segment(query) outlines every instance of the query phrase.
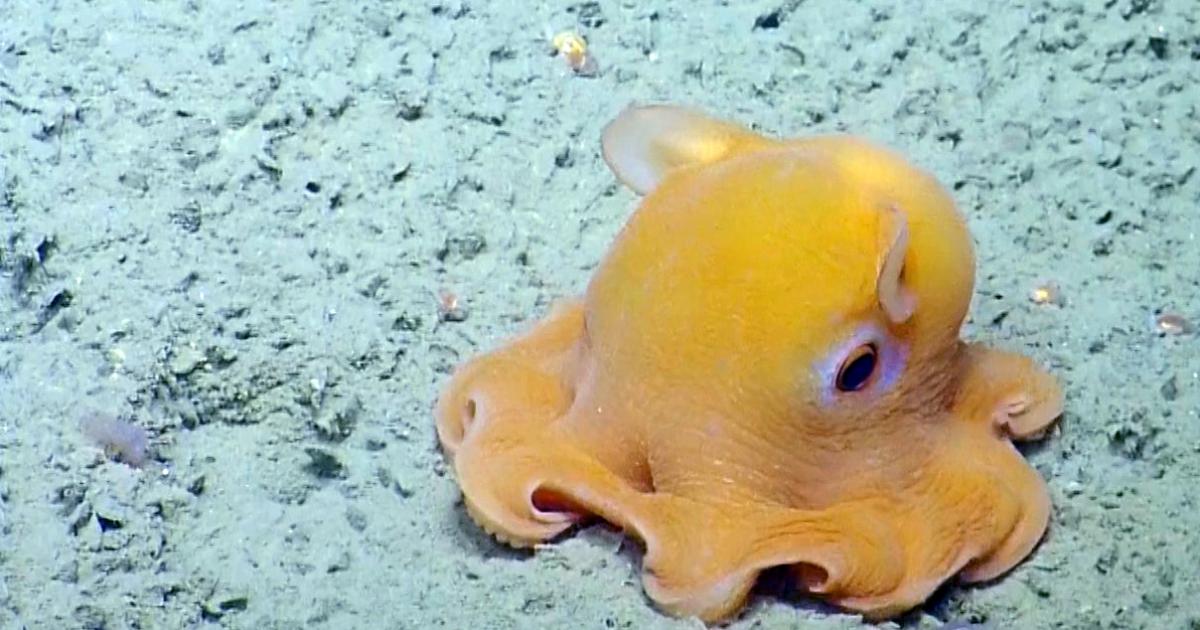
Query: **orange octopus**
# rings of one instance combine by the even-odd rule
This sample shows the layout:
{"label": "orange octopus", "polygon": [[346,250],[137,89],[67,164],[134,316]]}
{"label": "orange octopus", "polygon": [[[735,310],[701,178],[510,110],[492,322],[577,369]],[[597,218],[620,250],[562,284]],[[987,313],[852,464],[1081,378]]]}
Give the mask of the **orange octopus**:
{"label": "orange octopus", "polygon": [[474,521],[505,543],[527,547],[552,538],[587,518],[600,518],[644,544],[643,581],[649,597],[670,614],[717,622],[739,611],[760,571],[787,566],[801,588],[817,597],[876,620],[916,607],[952,575],[970,583],[998,577],[1030,554],[1047,527],[1051,504],[1043,481],[1011,442],[1040,436],[1063,411],[1063,395],[1055,379],[1023,356],[959,340],[974,281],[973,250],[963,217],[935,179],[894,153],[854,137],[832,136],[779,141],[684,108],[653,106],[628,108],[603,133],[603,155],[619,180],[645,197],[596,270],[583,297],[557,306],[528,333],[459,367],[435,408],[437,431]]}

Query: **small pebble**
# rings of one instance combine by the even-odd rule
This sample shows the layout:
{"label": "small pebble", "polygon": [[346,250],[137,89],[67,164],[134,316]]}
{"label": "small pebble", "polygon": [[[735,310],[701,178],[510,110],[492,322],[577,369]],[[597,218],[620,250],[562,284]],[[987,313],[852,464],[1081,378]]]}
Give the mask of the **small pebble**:
{"label": "small pebble", "polygon": [[1175,313],[1160,313],[1154,317],[1154,327],[1155,331],[1162,335],[1171,336],[1176,336],[1193,333],[1194,328],[1190,321],[1182,315]]}
{"label": "small pebble", "polygon": [[443,290],[439,291],[438,302],[438,316],[440,321],[449,322],[461,322],[466,320],[468,314],[459,297],[454,293],[448,290]]}

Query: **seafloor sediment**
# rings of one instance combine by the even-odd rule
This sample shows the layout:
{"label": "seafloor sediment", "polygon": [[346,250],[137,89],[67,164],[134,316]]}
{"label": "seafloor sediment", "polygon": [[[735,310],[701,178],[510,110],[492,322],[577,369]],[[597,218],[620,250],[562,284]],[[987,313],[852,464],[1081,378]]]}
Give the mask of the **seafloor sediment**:
{"label": "seafloor sediment", "polygon": [[[1200,519],[1200,338],[1160,333],[1151,321],[1160,311],[1200,320],[1199,114],[1200,26],[1192,0],[1025,3],[811,2],[776,3],[596,2],[534,6],[516,1],[385,4],[0,2],[0,626],[7,628],[694,627],[658,614],[641,593],[637,546],[603,527],[590,527],[532,556],[506,550],[469,523],[433,435],[431,404],[453,365],[527,325],[558,297],[577,293],[636,200],[616,184],[599,156],[599,129],[630,101],[686,103],[784,135],[850,130],[893,145],[939,176],[968,214],[979,254],[977,296],[966,336],[1033,355],[1061,377],[1069,393],[1062,425],[1028,456],[1049,482],[1055,507],[1050,533],[1031,559],[994,585],[946,589],[897,624],[920,629],[959,620],[1009,628],[1186,628],[1200,625],[1199,523]],[[862,622],[766,586],[732,628],[858,628]],[[153,458],[139,469],[108,459],[79,429],[87,413],[109,414],[149,430]],[[578,77],[549,51],[549,35],[569,28],[584,34],[598,63],[596,77]],[[1042,282],[1054,282],[1062,297],[1040,305],[1028,293]]]}

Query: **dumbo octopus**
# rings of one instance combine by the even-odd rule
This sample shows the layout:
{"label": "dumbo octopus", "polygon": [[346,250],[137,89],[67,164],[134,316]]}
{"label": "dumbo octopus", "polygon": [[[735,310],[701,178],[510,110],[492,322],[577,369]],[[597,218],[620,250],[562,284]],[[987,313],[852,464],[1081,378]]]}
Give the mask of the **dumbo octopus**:
{"label": "dumbo octopus", "polygon": [[436,428],[474,521],[503,542],[524,547],[547,541],[588,518],[605,520],[644,544],[643,583],[648,596],[667,612],[715,623],[737,613],[762,570],[784,566],[807,593],[875,620],[916,607],[952,575],[971,583],[996,578],[1028,556],[1047,528],[1051,503],[1044,483],[1011,442],[1041,436],[1063,410],[1063,395],[1055,379],[1023,356],[959,340],[975,280],[973,250],[963,217],[935,179],[893,152],[848,135],[776,140],[689,109],[644,105],[626,110],[603,131],[603,156],[619,180],[644,198],[595,271],[582,298],[560,304],[526,334],[459,367],[436,404]]}

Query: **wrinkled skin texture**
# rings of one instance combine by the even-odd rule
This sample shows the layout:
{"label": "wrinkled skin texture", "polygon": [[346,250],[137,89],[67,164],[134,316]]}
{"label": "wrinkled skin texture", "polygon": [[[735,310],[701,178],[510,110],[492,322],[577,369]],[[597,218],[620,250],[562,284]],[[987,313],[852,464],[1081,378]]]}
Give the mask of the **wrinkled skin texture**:
{"label": "wrinkled skin texture", "polygon": [[[762,569],[791,566],[802,588],[824,600],[877,619],[917,606],[952,575],[973,582],[1000,576],[1030,553],[1047,527],[1050,504],[1043,482],[1010,441],[1039,436],[1062,412],[1062,394],[1056,381],[1023,356],[959,341],[973,286],[974,257],[962,216],[934,179],[891,152],[848,136],[775,141],[695,112],[671,107],[641,107],[625,111],[604,132],[605,157],[620,180],[646,196],[599,265],[582,299],[562,303],[526,334],[461,366],[443,391],[436,410],[438,432],[474,521],[504,542],[525,547],[552,538],[585,518],[599,518],[621,528],[645,545],[644,584],[650,597],[669,613],[716,622],[737,612]],[[853,358],[865,351],[876,359],[859,388],[840,390]]]}

